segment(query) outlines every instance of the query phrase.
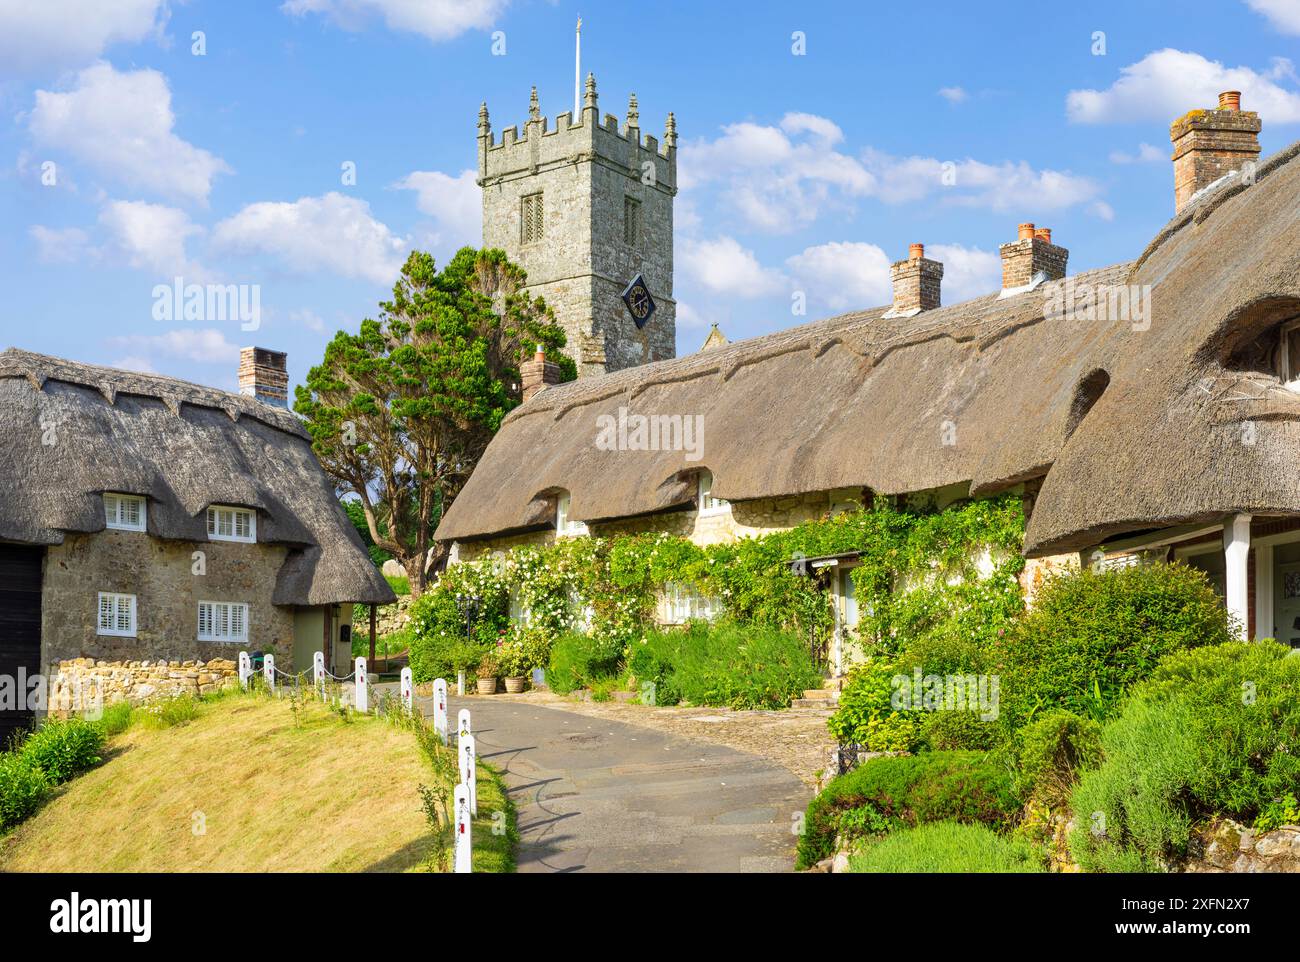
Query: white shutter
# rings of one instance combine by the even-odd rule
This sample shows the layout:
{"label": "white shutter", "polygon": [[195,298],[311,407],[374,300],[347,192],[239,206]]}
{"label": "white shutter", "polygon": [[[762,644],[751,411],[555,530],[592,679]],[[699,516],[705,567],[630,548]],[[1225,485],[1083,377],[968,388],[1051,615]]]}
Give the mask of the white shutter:
{"label": "white shutter", "polygon": [[113,630],[113,626],[114,603],[112,594],[99,593],[99,602],[98,630],[102,633]]}
{"label": "white shutter", "polygon": [[200,602],[198,610],[198,634],[201,639],[211,638],[213,633],[212,604],[207,602]]}

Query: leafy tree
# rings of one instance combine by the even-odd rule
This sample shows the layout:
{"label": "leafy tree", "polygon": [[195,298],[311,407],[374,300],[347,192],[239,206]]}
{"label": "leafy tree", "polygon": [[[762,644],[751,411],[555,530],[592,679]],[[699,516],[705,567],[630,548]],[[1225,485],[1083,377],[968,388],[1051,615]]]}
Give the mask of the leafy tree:
{"label": "leafy tree", "polygon": [[431,255],[413,251],[403,266],[391,301],[381,302],[379,320],[364,319],[357,334],[339,332],[327,346],[323,362],[310,370],[306,385],[297,387],[294,409],[306,418],[315,452],[342,492],[356,496],[373,545],[391,554],[406,569],[414,597],[424,590],[427,574],[447,549],[432,542],[435,526],[468,477],[505,415],[521,402],[519,365],[540,346],[569,381],[577,375],[573,361],[560,353],[566,338],[545,302],[522,291],[527,276],[500,251],[464,248],[439,272]]}

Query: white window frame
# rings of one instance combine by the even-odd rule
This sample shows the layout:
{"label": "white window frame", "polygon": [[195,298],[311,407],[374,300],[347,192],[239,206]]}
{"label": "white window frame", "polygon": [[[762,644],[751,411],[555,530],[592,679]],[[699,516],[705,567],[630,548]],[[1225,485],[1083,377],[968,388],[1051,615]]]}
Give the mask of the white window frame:
{"label": "white window frame", "polygon": [[[146,499],[142,496],[110,492],[106,492],[102,495],[105,512],[106,528],[110,529],[143,532],[147,527],[147,508]],[[132,505],[137,508],[137,521],[133,524],[126,515]]]}
{"label": "white window frame", "polygon": [[692,585],[676,582],[666,582],[659,593],[660,621],[665,624],[683,624],[692,620],[712,621],[722,613],[722,608],[717,599],[703,593]]}
{"label": "white window frame", "polygon": [[[245,543],[257,543],[257,517],[253,509],[224,505],[210,505],[205,513],[209,540]],[[238,521],[241,517],[247,520],[247,535],[238,535]],[[221,533],[223,514],[228,514],[230,518],[229,534]]]}
{"label": "white window frame", "polygon": [[[248,641],[249,633],[249,604],[239,602],[199,601],[197,613],[197,640],[204,642],[229,643],[243,643]],[[231,616],[235,610],[241,610],[242,631],[236,633],[229,628],[233,620]],[[223,634],[217,632],[218,616],[222,611],[227,632]],[[204,606],[210,606],[211,610],[209,617],[209,630],[204,633]]]}
{"label": "white window frame", "polygon": [[571,500],[569,493],[565,492],[557,496],[556,509],[556,533],[558,537],[574,537],[587,535],[588,531],[585,523],[571,520],[569,516]]}
{"label": "white window frame", "polygon": [[[134,594],[115,592],[99,592],[97,596],[97,635],[101,636],[133,638],[137,636],[137,600]],[[104,623],[104,607],[107,600],[113,607],[113,627],[106,627]],[[124,603],[129,626],[125,628],[119,627]]]}
{"label": "white window frame", "polygon": [[730,509],[730,502],[712,496],[711,491],[714,479],[712,473],[706,470],[701,470],[698,474],[697,507],[700,516],[705,517],[726,514]]}

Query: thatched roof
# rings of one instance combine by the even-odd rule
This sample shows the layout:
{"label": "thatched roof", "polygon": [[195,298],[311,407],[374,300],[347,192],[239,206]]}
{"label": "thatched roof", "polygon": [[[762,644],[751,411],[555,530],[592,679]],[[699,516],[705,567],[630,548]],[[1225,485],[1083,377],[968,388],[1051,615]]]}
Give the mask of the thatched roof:
{"label": "thatched roof", "polygon": [[[1300,309],[1300,144],[1260,165],[1255,186],[1225,183],[1168,224],[1139,260],[1081,274],[1006,298],[994,294],[906,318],[886,319],[882,308],[847,314],[712,350],[548,388],[511,413],[437,531],[439,539],[476,539],[521,530],[550,520],[556,490],[569,491],[571,518],[592,521],[641,515],[687,504],[695,495],[692,472],[703,467],[714,473],[713,495],[735,501],[866,485],[883,495],[915,492],[963,482],[978,496],[1046,475],[1025,539],[1027,553],[1041,554],[1087,547],[1112,534],[1235,512],[1300,514],[1300,398],[1266,375],[1229,373],[1230,348]],[[606,451],[595,446],[598,416],[616,415],[621,406],[636,414],[704,415],[703,457],[692,463],[679,451]],[[1045,319],[1045,305],[1068,285],[1152,285],[1150,328],[1136,331],[1130,322]],[[1241,444],[1245,417],[1256,420],[1254,445]],[[1245,389],[1260,399],[1237,401]]]}
{"label": "thatched roof", "polygon": [[6,497],[0,501],[0,540],[58,545],[68,532],[96,532],[106,527],[101,495],[107,490],[148,497],[148,531],[159,539],[206,541],[206,508],[213,503],[258,509],[258,541],[282,545],[290,549],[277,581],[273,602],[290,606],[358,602],[391,603],[394,594],[370,560],[311,449],[308,435],[294,414],[254,399],[169,378],[82,364],[10,348],[0,354],[0,472]]}

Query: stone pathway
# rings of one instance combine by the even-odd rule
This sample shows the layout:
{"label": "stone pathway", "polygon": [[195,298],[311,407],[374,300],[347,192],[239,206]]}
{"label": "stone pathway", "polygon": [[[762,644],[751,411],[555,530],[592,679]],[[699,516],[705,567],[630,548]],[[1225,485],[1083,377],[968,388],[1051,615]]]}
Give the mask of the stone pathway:
{"label": "stone pathway", "polygon": [[[501,769],[517,807],[520,835],[519,872],[779,872],[792,870],[795,838],[790,829],[796,814],[804,811],[813,791],[788,769],[769,760],[728,747],[574,710],[577,706],[538,705],[536,696],[453,697],[448,701],[451,724],[461,706],[469,708],[480,757]],[[416,699],[427,715],[431,710],[431,699]]]}

